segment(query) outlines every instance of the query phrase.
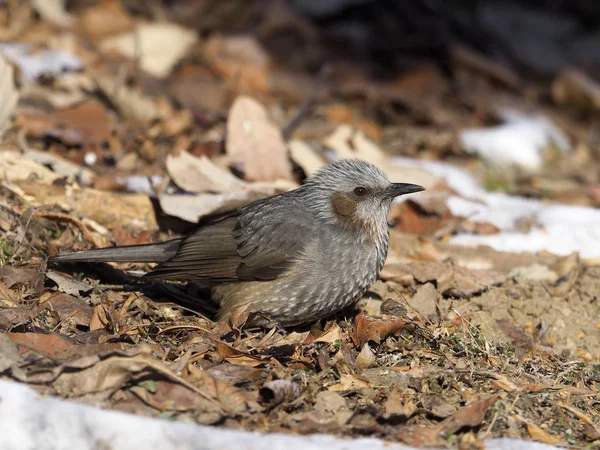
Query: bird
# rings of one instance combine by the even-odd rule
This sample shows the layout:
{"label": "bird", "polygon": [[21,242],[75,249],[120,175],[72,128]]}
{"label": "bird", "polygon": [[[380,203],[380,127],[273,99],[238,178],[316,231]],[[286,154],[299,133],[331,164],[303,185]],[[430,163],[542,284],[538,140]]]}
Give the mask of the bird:
{"label": "bird", "polygon": [[158,264],[142,277],[149,280],[196,282],[209,287],[211,298],[219,307],[217,320],[229,318],[240,306],[253,313],[252,325],[268,327],[276,325],[286,327],[315,322],[333,315],[359,300],[376,281],[387,257],[389,242],[388,214],[393,200],[399,196],[425,190],[422,186],[406,183],[392,183],[380,168],[362,159],[339,159],[320,168],[299,187],[285,193],[257,200],[198,226],[194,232],[184,237],[158,243],[95,249],[64,254],[49,258],[50,263],[97,262],[148,262]]}

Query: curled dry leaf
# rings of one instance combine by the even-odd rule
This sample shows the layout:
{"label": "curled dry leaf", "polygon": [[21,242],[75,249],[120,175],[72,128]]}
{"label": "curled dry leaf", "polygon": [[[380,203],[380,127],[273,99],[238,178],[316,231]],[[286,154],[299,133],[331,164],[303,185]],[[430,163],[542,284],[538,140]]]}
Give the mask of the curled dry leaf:
{"label": "curled dry leaf", "polygon": [[301,167],[307,176],[311,176],[321,167],[327,163],[310,145],[302,141],[296,140],[291,140],[289,143],[290,154],[293,161]]}
{"label": "curled dry leaf", "polygon": [[123,118],[135,120],[142,122],[149,122],[160,117],[158,108],[154,100],[146,96],[142,93],[118,82],[117,79],[111,76],[98,73],[94,73],[93,78],[99,88],[117,110]]}
{"label": "curled dry leaf", "polygon": [[357,368],[363,369],[371,367],[374,365],[376,358],[374,352],[370,348],[368,343],[365,343],[362,348],[356,360],[355,364]]}
{"label": "curled dry leaf", "polygon": [[176,154],[168,154],[166,161],[166,166],[170,176],[177,185],[186,191],[196,193],[211,191],[212,192],[230,192],[236,190],[242,190],[247,188],[247,184],[230,173],[217,166],[209,159],[206,156],[196,157],[185,151],[181,151]]}
{"label": "curled dry leaf", "polygon": [[397,317],[369,316],[363,313],[361,313],[355,317],[355,324],[354,331],[352,335],[352,339],[356,347],[362,347],[370,341],[372,341],[378,344],[386,337],[402,329],[406,324],[405,320]]}
{"label": "curled dry leaf", "polygon": [[73,24],[75,19],[65,10],[65,0],[31,0],[31,5],[43,19],[59,27],[71,27]]}
{"label": "curled dry leaf", "polygon": [[259,393],[263,402],[276,405],[286,402],[287,403],[291,402],[298,398],[301,392],[301,388],[297,383],[287,380],[273,380],[264,384]]}
{"label": "curled dry leaf", "polygon": [[78,297],[83,293],[86,293],[92,290],[94,287],[78,281],[72,278],[67,277],[57,272],[51,271],[46,272],[46,276],[57,284],[58,290],[66,294],[71,295]]}
{"label": "curled dry leaf", "polygon": [[331,135],[326,138],[325,144],[341,158],[359,158],[367,161],[379,167],[387,174],[391,181],[418,184],[429,190],[439,182],[439,178],[422,169],[411,167],[404,167],[389,159],[386,155],[375,143],[368,139],[362,131],[356,130],[348,125],[340,125]]}
{"label": "curled dry leaf", "polygon": [[12,66],[9,65],[0,53],[0,136],[7,127],[11,116],[19,98],[19,92],[16,87],[14,81],[14,72]]}
{"label": "curled dry leaf", "polygon": [[165,213],[190,222],[196,222],[204,216],[215,213],[234,209],[255,200],[287,191],[296,187],[296,183],[280,180],[275,182],[255,183],[247,183],[237,178],[230,173],[220,168],[205,156],[198,158],[186,152],[181,152],[176,155],[170,155],[167,159],[167,167],[173,180],[178,186],[196,193],[198,195],[161,193],[159,199],[161,207]]}
{"label": "curled dry leaf", "polygon": [[14,364],[19,363],[22,359],[21,354],[18,349],[16,345],[10,337],[5,334],[0,334],[0,374],[6,370]]}
{"label": "curled dry leaf", "polygon": [[399,439],[409,445],[417,447],[430,447],[436,445],[440,439],[446,438],[449,434],[455,433],[463,428],[480,426],[483,421],[488,410],[497,400],[496,395],[489,398],[472,404],[461,409],[451,416],[443,420],[439,425],[434,428],[416,427],[403,427],[398,434]]}
{"label": "curled dry leaf", "polygon": [[142,69],[150,74],[159,78],[163,78],[169,75],[175,65],[184,57],[197,41],[198,37],[194,31],[173,23],[165,22],[158,22],[154,23],[143,23],[137,26],[133,32],[127,32],[117,36],[107,38],[99,44],[103,52],[116,51],[131,59],[139,58],[139,63]]}
{"label": "curled dry leaf", "polygon": [[229,112],[227,127],[227,152],[234,164],[239,164],[245,175],[245,179],[249,181],[274,181],[279,179],[292,180],[292,168],[288,156],[287,148],[280,131],[271,121],[268,117],[266,109],[257,101],[247,96],[240,96],[234,102]]}

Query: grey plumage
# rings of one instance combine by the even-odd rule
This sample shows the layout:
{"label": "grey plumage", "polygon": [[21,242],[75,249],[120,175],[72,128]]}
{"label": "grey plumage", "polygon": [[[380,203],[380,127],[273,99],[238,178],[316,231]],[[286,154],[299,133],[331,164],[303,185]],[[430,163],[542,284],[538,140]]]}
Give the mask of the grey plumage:
{"label": "grey plumage", "polygon": [[226,317],[239,306],[250,304],[250,310],[257,312],[256,324],[267,325],[274,323],[291,325],[318,320],[338,311],[358,300],[375,281],[386,259],[389,239],[387,216],[393,197],[422,190],[421,186],[390,182],[385,174],[375,166],[360,160],[347,159],[334,162],[322,168],[300,188],[280,195],[253,202],[225,216],[201,226],[189,236],[159,244],[93,250],[52,257],[50,262],[104,261],[127,262],[159,262],[157,266],[144,277],[151,279],[192,281],[202,282],[211,286],[213,300],[220,305],[219,318]]}

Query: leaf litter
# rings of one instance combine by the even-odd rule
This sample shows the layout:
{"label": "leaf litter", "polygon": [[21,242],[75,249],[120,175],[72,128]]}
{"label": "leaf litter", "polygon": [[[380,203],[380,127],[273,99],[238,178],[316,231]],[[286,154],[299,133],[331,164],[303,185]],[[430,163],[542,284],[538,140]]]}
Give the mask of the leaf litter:
{"label": "leaf litter", "polygon": [[[388,148],[403,148],[401,141],[382,148],[377,140],[398,136],[392,116],[413,132],[410,151],[428,159],[449,159],[456,151],[448,135],[475,125],[443,94],[448,87],[429,69],[399,78],[394,88],[368,80],[342,80],[339,87],[318,95],[319,106],[310,114],[301,109],[306,77],[273,62],[253,35],[199,39],[196,31],[168,21],[139,23],[135,12],[115,1],[67,11],[61,1],[38,4],[39,17],[23,26],[49,38],[57,32],[47,22],[90,40],[91,46],[54,43],[53,51],[76,52],[86,63],[64,74],[45,66],[24,67],[20,96],[13,83],[12,67],[0,60],[0,89],[6,94],[0,109],[0,127],[4,129],[0,152],[0,377],[27,383],[42,393],[119,410],[225,427],[294,433],[324,432],[346,437],[369,435],[419,446],[469,446],[488,437],[519,437],[557,445],[594,446],[599,442],[600,324],[597,317],[598,267],[577,257],[499,252],[486,248],[471,249],[448,243],[454,233],[496,234],[498,229],[453,216],[445,201],[454,191],[438,174],[397,164]],[[329,159],[359,157],[379,165],[393,180],[426,185],[428,196],[402,203],[392,209],[390,254],[380,278],[357,307],[319,323],[288,330],[246,328],[248,312],[240,310],[226,322],[217,323],[194,300],[201,294],[191,286],[171,285],[162,290],[141,284],[136,276],[150,268],[145,263],[43,268],[45,255],[109,244],[137,244],[167,239],[193,229],[193,222],[259,198],[293,189]],[[539,177],[589,180],[589,153],[577,166],[546,168]],[[524,177],[516,182],[499,178],[496,182],[533,195],[535,179]],[[170,86],[180,83],[211,94],[218,101],[174,92]],[[462,56],[483,77],[506,72]],[[301,123],[287,143],[282,130],[299,117],[312,127],[309,134]],[[409,91],[415,87],[433,86],[421,105]],[[146,180],[144,193],[127,192],[127,180]],[[475,157],[462,153],[462,164],[476,172],[482,170]],[[483,108],[465,93],[460,107]],[[557,84],[554,89],[562,105],[569,90]],[[565,200],[559,189],[544,194]],[[487,87],[488,99],[498,95],[494,87]],[[29,73],[46,73],[51,79],[39,79]],[[594,195],[579,200],[594,206]],[[74,16],[89,25],[71,23]],[[398,113],[397,103],[410,106]],[[586,96],[596,92],[586,84]]]}

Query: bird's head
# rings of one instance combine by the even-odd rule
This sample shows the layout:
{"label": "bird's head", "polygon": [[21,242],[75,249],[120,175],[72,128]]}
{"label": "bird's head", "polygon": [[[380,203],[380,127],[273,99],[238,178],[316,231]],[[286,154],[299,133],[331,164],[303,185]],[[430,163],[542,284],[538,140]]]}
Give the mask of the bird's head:
{"label": "bird's head", "polygon": [[393,199],[400,195],[422,191],[424,188],[418,185],[403,183],[391,183],[384,172],[375,166],[365,161],[357,159],[341,159],[321,168],[310,178],[305,183],[314,197],[313,207],[315,212],[323,219],[352,229],[361,229],[375,233],[381,232],[381,227],[387,227],[387,216]]}

